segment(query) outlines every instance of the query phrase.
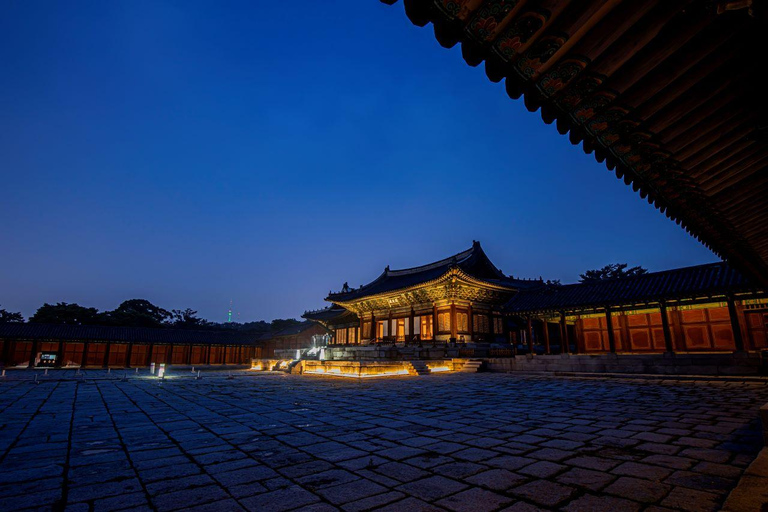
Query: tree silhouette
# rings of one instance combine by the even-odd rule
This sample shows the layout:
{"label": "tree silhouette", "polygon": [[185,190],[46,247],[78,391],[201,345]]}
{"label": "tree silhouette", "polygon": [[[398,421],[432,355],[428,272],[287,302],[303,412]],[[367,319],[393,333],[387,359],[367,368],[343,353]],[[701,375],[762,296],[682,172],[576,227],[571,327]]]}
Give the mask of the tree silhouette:
{"label": "tree silhouette", "polygon": [[644,267],[638,266],[627,268],[629,264],[623,263],[613,263],[615,264],[610,264],[600,269],[586,271],[584,274],[580,274],[580,282],[585,283],[601,281],[611,279],[617,279],[636,276],[646,274],[648,271]]}
{"label": "tree silhouette", "polygon": [[17,312],[10,312],[4,309],[0,308],[0,323],[24,323],[24,318],[21,313]]}
{"label": "tree silhouette", "polygon": [[46,303],[38,309],[34,315],[29,320],[30,323],[45,323],[75,325],[84,325],[97,323],[100,316],[98,310],[95,308],[84,307],[74,303],[69,303],[61,302],[54,305]]}

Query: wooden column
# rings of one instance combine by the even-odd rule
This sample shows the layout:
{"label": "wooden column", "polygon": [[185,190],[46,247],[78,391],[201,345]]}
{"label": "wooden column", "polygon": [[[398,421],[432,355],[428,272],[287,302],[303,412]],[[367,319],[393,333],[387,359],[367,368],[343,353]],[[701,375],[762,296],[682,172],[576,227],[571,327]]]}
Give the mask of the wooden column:
{"label": "wooden column", "polygon": [[362,314],[360,314],[359,321],[359,334],[357,338],[357,342],[359,345],[362,341],[362,337],[364,325],[364,320]]}
{"label": "wooden column", "polygon": [[745,350],[743,335],[737,311],[734,297],[731,295],[727,295],[727,303],[736,351],[741,352]]}
{"label": "wooden column", "polygon": [[103,368],[108,368],[109,364],[109,359],[111,348],[111,343],[107,342],[106,344],[105,353],[104,351],[103,365],[102,363]]}
{"label": "wooden column", "polygon": [[473,312],[471,304],[468,306],[467,313],[467,319],[468,323],[467,328],[469,332],[469,339],[473,341],[474,335],[474,327]]}
{"label": "wooden column", "polygon": [[415,320],[415,313],[413,308],[410,309],[410,310],[408,322],[409,334],[410,341],[413,342],[415,339],[415,324],[414,326]]}
{"label": "wooden column", "polygon": [[[633,347],[632,346],[631,338],[630,334],[628,318],[621,309],[617,316],[619,322],[621,337],[619,341],[621,346],[622,351],[631,351]],[[616,350],[620,349],[617,345]]]}
{"label": "wooden column", "polygon": [[148,350],[146,356],[145,366],[149,367],[152,361],[152,357],[154,348],[154,344],[150,343],[148,347]]}
{"label": "wooden column", "polygon": [[30,358],[28,365],[28,369],[29,367],[30,369],[35,367],[35,362],[38,345],[38,340],[34,340],[32,341]]}
{"label": "wooden column", "polygon": [[192,364],[191,359],[192,361],[193,345],[194,344],[189,344],[188,347],[188,352],[186,360],[186,364],[189,366]]}
{"label": "wooden column", "polygon": [[577,318],[574,324],[574,354],[578,354],[586,351],[583,346],[583,337],[580,331],[579,327],[580,319],[577,315]]}
{"label": "wooden column", "polygon": [[561,319],[561,323],[560,321],[561,327],[561,353],[566,354],[570,352],[569,345],[569,339],[567,327],[566,316],[564,311],[561,311],[560,313]]}
{"label": "wooden column", "polygon": [[610,307],[606,306],[605,310],[607,333],[608,331],[609,349],[609,353],[616,353],[615,339],[614,334],[612,318],[611,311]]}
{"label": "wooden column", "polygon": [[2,353],[2,359],[0,362],[5,366],[9,366],[10,360],[10,349],[12,344],[11,340],[4,340],[3,348]]}
{"label": "wooden column", "polygon": [[131,363],[133,347],[133,343],[129,341],[127,349],[126,354],[125,368],[129,368],[131,367]]}
{"label": "wooden column", "polygon": [[55,368],[61,368],[64,355],[65,342],[64,341],[60,341],[58,347],[56,359]]}
{"label": "wooden column", "polygon": [[210,359],[211,348],[211,344],[210,343],[207,345],[206,356],[206,365],[210,365],[211,364]]}
{"label": "wooden column", "polygon": [[450,311],[450,334],[451,338],[457,339],[458,337],[457,327],[456,320],[456,309],[455,304],[451,304]]}
{"label": "wooden column", "polygon": [[665,351],[668,353],[673,353],[675,352],[672,339],[672,335],[670,327],[666,303],[662,301],[660,304],[660,311],[662,323],[663,334],[665,342]]}
{"label": "wooden column", "polygon": [[432,336],[432,340],[436,340],[438,329],[438,319],[437,306],[433,304],[433,317]]}
{"label": "wooden column", "polygon": [[372,340],[376,340],[378,335],[378,333],[375,315],[372,311],[371,314],[371,322],[370,339]]}
{"label": "wooden column", "polygon": [[87,365],[87,361],[89,348],[89,342],[85,341],[81,361],[81,368],[83,368]]}
{"label": "wooden column", "polygon": [[545,354],[551,354],[550,343],[548,328],[548,322],[545,317],[540,320],[542,321],[543,329],[544,342]]}
{"label": "wooden column", "polygon": [[528,352],[532,355],[534,353],[533,348],[533,336],[532,319],[529,315],[527,318],[526,332],[528,348]]}
{"label": "wooden column", "polygon": [[166,368],[170,366],[172,364],[173,354],[173,349],[174,345],[172,344],[173,343],[169,344],[166,350],[166,360],[165,365],[166,363]]}

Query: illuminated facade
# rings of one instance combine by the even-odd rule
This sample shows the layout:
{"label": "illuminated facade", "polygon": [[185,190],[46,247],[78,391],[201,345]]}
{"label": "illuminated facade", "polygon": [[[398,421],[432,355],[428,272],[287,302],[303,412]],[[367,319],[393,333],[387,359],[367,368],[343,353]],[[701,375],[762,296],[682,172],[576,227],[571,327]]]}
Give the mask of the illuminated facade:
{"label": "illuminated facade", "polygon": [[486,342],[508,342],[510,333],[502,307],[521,290],[542,286],[542,281],[514,279],[503,274],[488,258],[477,241],[471,248],[448,258],[422,266],[400,270],[391,270],[388,266],[381,275],[369,284],[353,289],[345,285],[340,292],[328,294],[327,300],[334,304],[330,308],[305,314],[305,318],[321,322],[335,333],[335,344],[356,344],[372,342],[417,343],[427,341]]}
{"label": "illuminated facade", "polygon": [[552,285],[539,280],[515,279],[505,275],[489,260],[477,241],[470,249],[440,261],[404,270],[387,269],[369,284],[353,289],[347,286],[326,298],[333,306],[305,314],[305,318],[321,323],[334,334],[333,345],[383,343],[403,345],[454,341],[475,346],[466,355],[476,357],[493,354],[499,344],[506,344],[509,353],[657,353],[672,352],[691,353],[753,351],[768,348],[768,294],[723,262],[677,269],[614,280],[566,285]]}

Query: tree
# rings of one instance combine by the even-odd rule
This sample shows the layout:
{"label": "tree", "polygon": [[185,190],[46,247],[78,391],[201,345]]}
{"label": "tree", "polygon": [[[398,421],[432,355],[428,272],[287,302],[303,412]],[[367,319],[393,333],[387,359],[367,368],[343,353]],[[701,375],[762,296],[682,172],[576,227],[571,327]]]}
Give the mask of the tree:
{"label": "tree", "polygon": [[0,323],[24,323],[24,317],[18,312],[10,312],[4,309],[0,308]]}
{"label": "tree", "polygon": [[171,313],[169,324],[173,326],[173,327],[186,329],[204,327],[209,323],[197,316],[197,311],[187,308],[183,310],[173,309]]}
{"label": "tree", "polygon": [[115,310],[108,312],[103,315],[103,323],[110,325],[138,327],[162,327],[164,322],[171,317],[171,313],[164,309],[159,307],[144,299],[133,299],[122,302]]}
{"label": "tree", "polygon": [[589,270],[580,275],[580,282],[585,283],[601,281],[611,279],[618,279],[646,274],[648,272],[645,268],[638,266],[627,268],[629,264],[623,263],[615,263],[596,270]]}
{"label": "tree", "polygon": [[84,307],[74,303],[71,304],[63,302],[53,305],[46,303],[38,309],[34,315],[29,320],[30,323],[46,323],[76,325],[84,325],[98,323],[99,311],[95,308]]}
{"label": "tree", "polygon": [[271,323],[271,331],[274,332],[280,331],[294,326],[300,325],[303,322],[293,319],[274,319]]}

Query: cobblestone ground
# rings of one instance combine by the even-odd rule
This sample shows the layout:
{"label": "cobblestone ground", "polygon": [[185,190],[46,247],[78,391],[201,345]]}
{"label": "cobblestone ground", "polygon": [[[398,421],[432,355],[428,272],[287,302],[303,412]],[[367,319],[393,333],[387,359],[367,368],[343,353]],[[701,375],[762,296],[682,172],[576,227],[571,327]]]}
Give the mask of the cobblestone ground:
{"label": "cobblestone ground", "polygon": [[223,373],[208,373],[196,381],[187,374],[161,382],[132,376],[127,381],[99,379],[116,376],[92,371],[85,382],[66,380],[33,383],[13,379],[30,378],[30,373],[17,373],[0,383],[0,511],[30,509],[82,511],[139,510],[372,510],[611,510],[717,510],[759,448],[757,408],[768,400],[767,384],[554,378],[491,374],[457,374],[361,381],[238,372],[230,379]]}

